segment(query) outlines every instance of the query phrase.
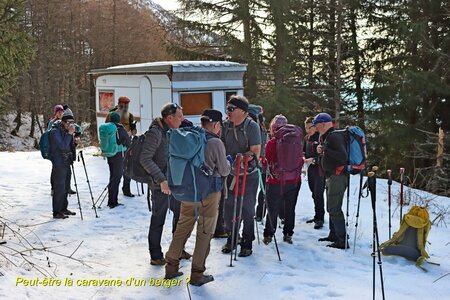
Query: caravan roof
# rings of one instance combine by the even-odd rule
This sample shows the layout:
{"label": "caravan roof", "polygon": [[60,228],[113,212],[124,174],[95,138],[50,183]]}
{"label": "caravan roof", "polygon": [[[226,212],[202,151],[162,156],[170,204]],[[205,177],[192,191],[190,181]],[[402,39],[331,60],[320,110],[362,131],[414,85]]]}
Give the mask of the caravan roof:
{"label": "caravan roof", "polygon": [[115,66],[103,69],[95,69],[90,72],[92,74],[126,74],[135,73],[133,74],[142,73],[177,73],[200,72],[246,72],[246,64],[242,64],[234,62],[224,61],[164,61],[162,62],[150,62],[137,64],[123,65]]}

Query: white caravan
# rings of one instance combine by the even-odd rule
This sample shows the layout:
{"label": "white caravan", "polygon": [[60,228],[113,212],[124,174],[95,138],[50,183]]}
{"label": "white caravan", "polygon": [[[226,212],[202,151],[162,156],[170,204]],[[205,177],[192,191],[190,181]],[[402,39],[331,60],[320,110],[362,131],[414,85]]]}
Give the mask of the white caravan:
{"label": "white caravan", "polygon": [[246,70],[246,65],[227,61],[168,61],[116,66],[103,69],[96,69],[89,72],[94,76],[96,92],[96,105],[97,127],[104,122],[107,114],[118,102],[119,97],[126,96],[131,99],[129,110],[135,117],[138,133],[143,133],[148,129],[153,119],[159,116],[161,107],[166,103],[171,102],[176,103],[183,107],[183,111],[186,118],[195,124],[199,124],[202,111],[207,108],[213,108],[225,113],[226,100],[233,94],[243,95],[243,77]]}

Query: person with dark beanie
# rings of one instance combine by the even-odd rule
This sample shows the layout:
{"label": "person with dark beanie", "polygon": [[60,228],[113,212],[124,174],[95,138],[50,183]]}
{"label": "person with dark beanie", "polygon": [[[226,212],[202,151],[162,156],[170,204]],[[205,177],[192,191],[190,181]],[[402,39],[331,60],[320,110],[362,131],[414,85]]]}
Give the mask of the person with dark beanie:
{"label": "person with dark beanie", "polygon": [[312,193],[312,196],[314,203],[315,214],[313,218],[307,221],[307,223],[314,223],[314,229],[319,229],[323,227],[324,221],[324,197],[325,181],[324,172],[319,162],[319,155],[317,152],[317,147],[319,144],[319,132],[317,132],[312,122],[314,118],[309,116],[305,121],[305,129],[307,133],[304,138],[303,145],[303,150],[305,154],[305,163],[308,165],[307,174],[309,188]]}
{"label": "person with dark beanie", "polygon": [[124,157],[126,149],[130,144],[130,138],[123,126],[120,122],[120,115],[116,112],[111,112],[109,121],[114,124],[117,128],[116,139],[117,144],[122,150],[117,152],[114,156],[107,158],[110,174],[109,182],[108,187],[108,205],[111,209],[124,204],[118,203],[118,194],[119,186],[123,173],[123,169]]}
{"label": "person with dark beanie", "polygon": [[70,166],[72,165],[75,158],[75,147],[80,141],[79,137],[74,137],[75,130],[76,130],[74,118],[72,111],[68,108],[66,108],[63,113],[61,119],[54,122],[50,131],[49,137],[49,141],[52,165],[51,181],[53,186],[52,204],[53,210],[53,218],[58,219],[64,219],[68,217],[68,215],[73,215],[77,214],[68,209],[68,199],[67,199],[70,187],[71,171]]}

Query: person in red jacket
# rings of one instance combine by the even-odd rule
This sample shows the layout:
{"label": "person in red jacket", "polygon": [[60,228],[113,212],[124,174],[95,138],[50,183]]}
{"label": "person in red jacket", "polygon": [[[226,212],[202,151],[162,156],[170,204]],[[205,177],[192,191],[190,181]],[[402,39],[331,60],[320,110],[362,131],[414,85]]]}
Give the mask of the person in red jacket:
{"label": "person in red jacket", "polygon": [[[265,149],[265,158],[263,161],[263,165],[267,166],[269,174],[267,178],[266,202],[268,210],[267,219],[264,231],[264,237],[263,241],[266,245],[271,242],[277,227],[277,218],[279,214],[280,207],[284,206],[285,221],[283,227],[284,241],[292,245],[292,239],[295,220],[295,209],[298,195],[301,184],[301,171],[303,164],[303,151],[301,145],[301,129],[292,125],[287,125],[287,120],[285,116],[277,114],[271,122],[270,126],[271,138],[267,143]],[[298,143],[283,144],[279,137],[279,133],[283,132],[283,127],[290,127],[300,134]],[[288,164],[292,166],[298,166],[293,170],[284,170],[290,173],[289,177],[284,176],[282,169],[280,173],[280,165],[284,165],[278,161],[278,159],[288,160]],[[283,151],[289,151],[288,148],[295,150],[289,154],[296,153],[293,157]],[[282,150],[284,154],[276,153]]]}

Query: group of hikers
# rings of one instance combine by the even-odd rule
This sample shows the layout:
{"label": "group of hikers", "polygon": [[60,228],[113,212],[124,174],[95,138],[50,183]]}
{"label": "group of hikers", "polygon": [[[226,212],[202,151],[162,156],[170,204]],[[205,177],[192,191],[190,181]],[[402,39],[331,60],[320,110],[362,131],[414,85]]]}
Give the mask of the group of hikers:
{"label": "group of hikers", "polygon": [[[295,225],[295,209],[302,180],[302,170],[307,166],[308,181],[315,207],[315,216],[306,222],[313,223],[316,230],[324,226],[324,194],[325,188],[327,197],[326,207],[329,214],[329,235],[318,240],[331,242],[326,246],[341,249],[349,248],[342,205],[348,177],[344,170],[348,156],[346,142],[342,135],[332,134],[335,130],[330,114],[320,113],[305,120],[305,136],[302,129],[289,123],[286,117],[280,114],[275,116],[269,124],[269,133],[265,129],[264,120],[260,115],[253,119],[249,114],[249,102],[244,96],[234,95],[227,100],[225,121],[221,111],[206,108],[201,115],[201,127],[205,134],[204,164],[210,171],[208,175],[211,185],[207,186],[207,195],[200,201],[177,201],[173,194],[173,182],[169,160],[171,145],[168,137],[173,130],[192,127],[192,123],[184,119],[182,107],[175,103],[168,103],[161,108],[161,116],[155,119],[146,131],[139,162],[150,178],[151,203],[152,207],[148,238],[151,265],[165,266],[165,278],[171,279],[184,274],[179,271],[180,259],[192,259],[190,284],[198,286],[214,280],[213,276],[204,274],[206,259],[210,251],[210,242],[213,237],[227,239],[222,248],[222,253],[231,253],[240,244],[239,257],[252,256],[255,237],[254,222],[266,217],[263,243],[270,244],[278,226],[277,222],[280,218],[283,226],[283,241],[292,245]],[[59,121],[52,125],[50,140],[52,154],[53,218],[61,219],[73,213],[67,210],[67,195],[70,188],[70,166],[73,160],[74,148],[79,141],[73,127],[74,118],[69,108],[65,108]],[[114,152],[107,155],[110,174],[108,189],[108,207],[113,208],[118,207],[118,189],[123,174],[125,154],[137,132],[132,114],[128,111],[129,97],[119,97],[117,106],[107,115],[106,123],[113,125],[116,147]],[[161,239],[168,208],[173,212],[172,241],[164,256]],[[197,222],[195,249],[192,255],[185,251],[185,244],[194,228]],[[133,196],[130,191],[130,178],[124,175],[123,192],[125,196]]]}

